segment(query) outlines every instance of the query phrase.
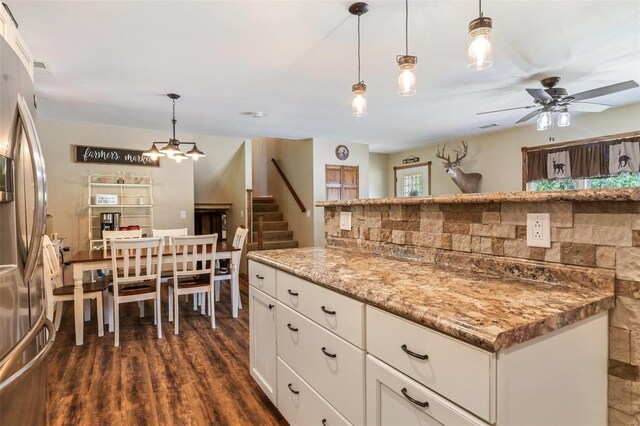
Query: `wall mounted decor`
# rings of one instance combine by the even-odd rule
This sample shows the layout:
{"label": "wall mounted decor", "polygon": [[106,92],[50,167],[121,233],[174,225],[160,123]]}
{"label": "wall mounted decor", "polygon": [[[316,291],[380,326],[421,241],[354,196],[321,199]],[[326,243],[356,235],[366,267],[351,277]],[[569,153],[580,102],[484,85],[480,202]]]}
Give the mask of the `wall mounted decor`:
{"label": "wall mounted decor", "polygon": [[443,165],[450,176],[463,193],[477,193],[479,185],[482,175],[478,173],[465,173],[459,168],[460,162],[466,157],[468,150],[467,142],[462,141],[462,147],[458,150],[454,150],[456,153],[456,159],[452,161],[448,153],[446,157],[444,156],[445,148],[443,145],[442,153],[438,147],[436,157],[444,160]]}
{"label": "wall mounted decor", "polygon": [[343,161],[347,159],[349,156],[349,150],[347,146],[343,145],[338,145],[335,150],[335,154],[338,159]]}
{"label": "wall mounted decor", "polygon": [[121,165],[144,166],[159,167],[159,162],[158,158],[152,158],[144,155],[142,150],[123,149],[119,148],[101,147],[74,145],[74,162],[79,163],[121,164]]}

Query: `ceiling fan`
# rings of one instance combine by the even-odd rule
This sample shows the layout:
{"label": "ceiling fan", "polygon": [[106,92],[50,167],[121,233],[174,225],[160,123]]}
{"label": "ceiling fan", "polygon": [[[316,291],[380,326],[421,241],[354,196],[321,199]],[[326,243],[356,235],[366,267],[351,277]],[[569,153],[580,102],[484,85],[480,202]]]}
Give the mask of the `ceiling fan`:
{"label": "ceiling fan", "polygon": [[512,110],[537,108],[516,122],[518,124],[529,120],[537,115],[538,119],[537,126],[538,130],[544,130],[550,126],[553,113],[558,113],[558,126],[562,127],[570,125],[569,106],[573,111],[594,112],[600,112],[612,107],[608,105],[581,101],[635,88],[639,86],[634,80],[619,83],[569,95],[565,88],[555,87],[560,81],[560,77],[554,77],[543,78],[540,82],[545,89],[525,89],[534,98],[533,105],[483,112],[476,114],[479,115]]}

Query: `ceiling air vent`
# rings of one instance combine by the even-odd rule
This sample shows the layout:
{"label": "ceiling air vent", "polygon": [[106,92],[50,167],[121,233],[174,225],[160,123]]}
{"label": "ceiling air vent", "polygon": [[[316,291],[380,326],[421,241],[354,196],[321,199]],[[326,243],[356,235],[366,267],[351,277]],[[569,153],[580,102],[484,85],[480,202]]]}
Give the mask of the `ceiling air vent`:
{"label": "ceiling air vent", "polygon": [[498,125],[499,124],[491,123],[493,124],[489,124],[478,127],[481,129],[486,129],[494,127],[497,127]]}
{"label": "ceiling air vent", "polygon": [[47,68],[44,62],[38,61],[34,61],[33,66],[34,64],[34,68],[38,68],[41,69],[46,70]]}

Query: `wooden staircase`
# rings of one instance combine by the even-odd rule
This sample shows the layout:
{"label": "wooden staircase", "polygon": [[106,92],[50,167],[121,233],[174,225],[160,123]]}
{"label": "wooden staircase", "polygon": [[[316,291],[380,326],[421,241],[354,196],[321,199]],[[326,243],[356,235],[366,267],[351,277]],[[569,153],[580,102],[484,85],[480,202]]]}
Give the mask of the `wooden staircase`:
{"label": "wooden staircase", "polygon": [[252,242],[247,245],[248,251],[258,250],[258,217],[263,216],[263,250],[294,248],[298,248],[298,241],[293,239],[293,231],[288,229],[288,222],[284,220],[284,215],[279,210],[279,206],[275,201],[273,196],[253,196],[253,225]]}

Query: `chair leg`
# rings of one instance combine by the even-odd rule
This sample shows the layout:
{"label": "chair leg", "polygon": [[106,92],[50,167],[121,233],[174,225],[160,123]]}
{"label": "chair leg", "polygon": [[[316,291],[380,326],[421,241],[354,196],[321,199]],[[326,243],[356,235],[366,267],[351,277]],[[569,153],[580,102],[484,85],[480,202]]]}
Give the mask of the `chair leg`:
{"label": "chair leg", "polygon": [[107,311],[108,321],[109,327],[108,328],[109,332],[114,332],[114,311],[115,307],[114,300],[113,296],[110,294],[108,294],[108,304],[107,302],[108,308],[108,313]]}
{"label": "chair leg", "polygon": [[[178,303],[174,303],[173,307],[174,327],[174,334],[179,334],[179,309]],[[175,295],[176,300],[178,299],[177,290],[173,290],[175,291],[174,297]],[[194,298],[195,300],[195,296],[194,294]]]}
{"label": "chair leg", "polygon": [[215,301],[218,302],[220,301],[220,281],[215,281]]}
{"label": "chair leg", "polygon": [[[214,303],[210,303],[211,323],[212,330],[213,329],[215,329],[215,305]],[[209,299],[212,300],[214,296],[214,290],[215,289],[211,288],[209,294]]]}
{"label": "chair leg", "polygon": [[196,311],[197,311],[197,296],[199,296],[195,293],[192,295],[193,299],[193,310]]}
{"label": "chair leg", "polygon": [[119,345],[119,304],[118,302],[114,300],[113,302],[114,306],[114,310],[113,308],[114,314],[113,322],[114,324],[114,338],[115,346],[118,347]]}
{"label": "chair leg", "polygon": [[145,309],[144,303],[143,301],[139,301],[138,303],[140,311],[140,318],[144,318],[145,313],[144,309]]}
{"label": "chair leg", "polygon": [[199,295],[200,307],[200,311],[201,315],[205,315],[206,313],[206,306],[205,293],[200,293]]}
{"label": "chair leg", "polygon": [[109,324],[109,314],[108,316],[109,308],[109,294],[107,289],[106,289],[102,292],[103,306],[103,311],[107,313],[104,317],[104,324]]}
{"label": "chair leg", "polygon": [[63,309],[63,302],[56,302],[55,315],[54,323],[56,331],[58,331],[60,326],[62,313]]}
{"label": "chair leg", "polygon": [[157,305],[155,302],[153,306],[154,308],[154,325],[157,325],[158,321]]}
{"label": "chair leg", "polygon": [[[173,288],[172,286],[168,286],[168,320],[169,322],[173,321],[174,316],[173,309]],[[177,299],[176,302],[177,304]]]}
{"label": "chair leg", "polygon": [[104,336],[104,324],[103,303],[103,299],[102,292],[98,292],[97,294],[96,301],[97,312],[98,332],[98,336],[100,337]]}
{"label": "chair leg", "polygon": [[54,311],[55,303],[53,299],[54,298],[47,298],[46,311],[46,318],[50,320],[51,321],[55,320],[54,319],[55,309]]}
{"label": "chair leg", "polygon": [[207,293],[208,305],[208,315],[211,315],[212,311],[212,305],[213,303],[211,291]]}
{"label": "chair leg", "polygon": [[84,321],[90,321],[91,319],[91,309],[90,300],[88,299],[84,299],[83,303],[84,311]]}
{"label": "chair leg", "polygon": [[161,293],[158,289],[157,294],[157,296],[155,302],[155,310],[157,318],[157,326],[158,338],[161,339],[162,337],[161,316]]}

